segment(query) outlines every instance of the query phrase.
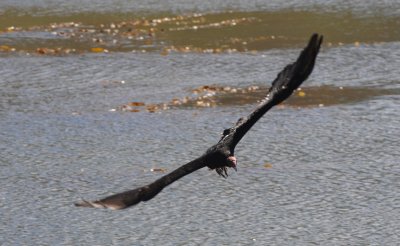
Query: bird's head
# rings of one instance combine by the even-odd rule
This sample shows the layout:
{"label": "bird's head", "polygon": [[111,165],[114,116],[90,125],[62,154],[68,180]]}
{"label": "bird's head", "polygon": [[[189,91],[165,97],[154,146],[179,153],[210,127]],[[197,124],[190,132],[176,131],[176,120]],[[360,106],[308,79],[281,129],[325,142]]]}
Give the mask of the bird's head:
{"label": "bird's head", "polygon": [[237,170],[237,160],[235,156],[233,155],[229,156],[227,159],[227,164],[228,162],[227,166],[235,169],[236,172]]}

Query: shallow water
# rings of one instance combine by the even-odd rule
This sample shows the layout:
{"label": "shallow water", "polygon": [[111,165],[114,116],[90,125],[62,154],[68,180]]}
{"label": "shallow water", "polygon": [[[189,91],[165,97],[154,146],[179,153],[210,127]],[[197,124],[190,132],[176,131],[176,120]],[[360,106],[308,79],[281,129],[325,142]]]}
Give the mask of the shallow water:
{"label": "shallow water", "polygon": [[[86,1],[78,6],[77,1],[25,1],[1,1],[0,65],[0,216],[0,245],[295,245],[398,245],[400,231],[399,166],[400,46],[398,1],[385,1],[384,5],[371,1],[299,1],[271,1],[265,5],[255,1],[203,1],[197,5],[174,1]],[[239,170],[224,180],[206,169],[198,171],[174,183],[152,200],[123,211],[78,209],[72,203],[82,198],[94,199],[151,182],[164,173],[150,172],[150,168],[162,168],[170,171],[198,156],[218,140],[221,131],[251,111],[281,68],[295,59],[311,33],[317,31],[325,35],[325,42],[313,73],[303,86],[288,102],[274,109],[259,121],[236,148]],[[102,26],[141,19],[145,21],[134,27],[138,30],[150,30],[145,22],[165,18],[179,19],[180,23],[164,21],[157,24],[154,38],[140,32],[129,42],[124,35],[101,34],[102,39],[112,41],[100,44],[93,41]],[[82,28],[96,30],[80,39],[56,35],[62,27],[65,33],[76,33]],[[138,113],[123,111],[123,106],[133,102],[142,102]],[[231,90],[197,94],[193,92],[205,86]],[[190,98],[189,104],[171,105],[174,99]],[[146,105],[168,105],[150,113]],[[206,94],[211,105],[198,104]],[[90,49],[98,47],[110,50],[106,52]],[[74,21],[78,26],[61,24]],[[241,93],[245,88],[258,88]],[[269,23],[279,23],[270,28]]]}

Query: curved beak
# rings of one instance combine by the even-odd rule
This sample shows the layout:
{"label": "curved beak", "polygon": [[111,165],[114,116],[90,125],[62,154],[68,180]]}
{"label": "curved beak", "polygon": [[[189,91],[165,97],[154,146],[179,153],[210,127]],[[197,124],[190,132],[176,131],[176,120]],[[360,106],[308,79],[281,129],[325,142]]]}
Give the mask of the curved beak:
{"label": "curved beak", "polygon": [[237,160],[235,156],[229,156],[228,159],[231,163],[232,164],[231,167],[234,168],[235,171],[237,171]]}

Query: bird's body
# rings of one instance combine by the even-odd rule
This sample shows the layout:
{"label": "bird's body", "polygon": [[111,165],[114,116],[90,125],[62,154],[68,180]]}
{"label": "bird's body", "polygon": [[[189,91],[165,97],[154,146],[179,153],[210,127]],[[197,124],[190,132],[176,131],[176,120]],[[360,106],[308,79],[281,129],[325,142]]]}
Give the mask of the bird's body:
{"label": "bird's body", "polygon": [[148,185],[132,190],[120,193],[95,201],[82,201],[74,204],[77,206],[117,209],[127,208],[134,205],[142,201],[148,201],[158,194],[162,189],[180,178],[206,166],[216,171],[220,176],[228,177],[228,168],[234,168],[236,171],[237,160],[233,153],[236,146],[243,137],[258,120],[269,110],[286,99],[306,80],[313,70],[314,64],[322,42],[322,35],[313,34],[307,46],[301,53],[296,62],[287,66],[281,71],[273,82],[266,96],[250,115],[244,118],[240,118],[232,128],[225,129],[219,142],[208,149],[203,155],[160,178]]}

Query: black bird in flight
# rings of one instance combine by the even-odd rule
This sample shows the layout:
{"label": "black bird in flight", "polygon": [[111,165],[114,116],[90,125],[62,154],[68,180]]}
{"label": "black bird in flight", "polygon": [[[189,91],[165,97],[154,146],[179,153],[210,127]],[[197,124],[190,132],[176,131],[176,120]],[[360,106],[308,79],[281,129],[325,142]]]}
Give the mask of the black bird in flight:
{"label": "black bird in flight", "polygon": [[234,150],[236,146],[243,137],[258,120],[269,110],[274,106],[282,102],[290,96],[308,77],[312,72],[323,38],[317,34],[313,34],[308,44],[301,53],[296,62],[288,65],[279,73],[273,82],[266,96],[258,106],[246,118],[240,118],[234,126],[224,130],[221,138],[218,143],[208,149],[203,155],[149,184],[135,189],[112,195],[102,199],[94,201],[89,201],[83,200],[74,204],[77,206],[83,207],[104,208],[109,208],[114,210],[123,209],[137,204],[142,201],[148,201],[154,197],[167,186],[186,175],[204,167],[215,169],[220,176],[227,177],[227,168],[233,168],[236,170],[237,161],[234,155]]}

